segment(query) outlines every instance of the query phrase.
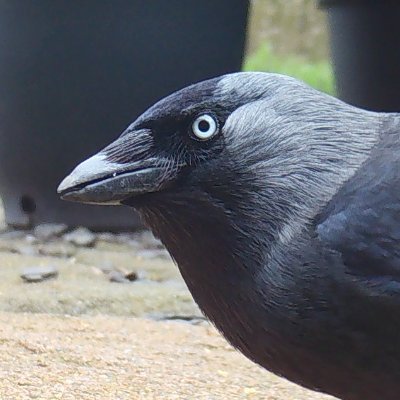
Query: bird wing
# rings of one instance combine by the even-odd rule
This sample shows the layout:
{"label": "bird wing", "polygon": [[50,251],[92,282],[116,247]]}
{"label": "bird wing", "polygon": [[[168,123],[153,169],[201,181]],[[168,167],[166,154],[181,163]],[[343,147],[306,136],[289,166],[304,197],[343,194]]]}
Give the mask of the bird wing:
{"label": "bird wing", "polygon": [[352,178],[346,183],[342,187],[318,217],[316,223],[316,229],[319,239],[324,246],[339,253],[342,259],[346,273],[350,275],[354,281],[360,283],[370,294],[389,295],[400,295],[400,147],[399,134],[389,134],[374,150],[369,158]]}

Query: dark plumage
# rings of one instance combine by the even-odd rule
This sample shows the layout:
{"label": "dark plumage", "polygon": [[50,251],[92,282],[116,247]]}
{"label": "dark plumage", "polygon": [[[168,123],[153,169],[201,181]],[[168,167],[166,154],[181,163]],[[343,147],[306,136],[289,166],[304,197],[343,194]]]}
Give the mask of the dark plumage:
{"label": "dark plumage", "polygon": [[59,191],[65,199],[99,204],[126,204],[138,210],[144,221],[162,241],[176,262],[194,298],[202,310],[231,343],[248,357],[271,371],[309,388],[326,392],[347,400],[397,400],[400,396],[400,173],[400,115],[367,112],[320,93],[289,77],[259,73],[241,73],[223,76],[188,87],[162,100],[143,114],[113,143],[98,154],[80,165],[60,185]]}

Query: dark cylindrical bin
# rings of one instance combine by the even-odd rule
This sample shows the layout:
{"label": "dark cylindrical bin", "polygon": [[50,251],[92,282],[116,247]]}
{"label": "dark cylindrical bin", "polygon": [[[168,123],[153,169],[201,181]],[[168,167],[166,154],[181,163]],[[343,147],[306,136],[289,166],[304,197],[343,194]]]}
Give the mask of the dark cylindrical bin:
{"label": "dark cylindrical bin", "polygon": [[349,103],[367,109],[379,111],[400,111],[400,1],[394,0],[320,0],[321,6],[327,10],[330,29],[331,47],[339,97]]}
{"label": "dark cylindrical bin", "polygon": [[167,94],[190,83],[240,69],[244,47],[248,2],[243,0],[145,0],[86,0],[78,1],[56,0],[0,0],[0,194],[4,202],[7,222],[13,225],[25,225],[43,222],[62,222],[72,225],[84,225],[97,229],[123,229],[135,226],[138,222],[130,210],[114,207],[83,206],[60,201],[56,193],[57,184],[77,163],[97,151],[116,137],[130,122],[150,105]]}

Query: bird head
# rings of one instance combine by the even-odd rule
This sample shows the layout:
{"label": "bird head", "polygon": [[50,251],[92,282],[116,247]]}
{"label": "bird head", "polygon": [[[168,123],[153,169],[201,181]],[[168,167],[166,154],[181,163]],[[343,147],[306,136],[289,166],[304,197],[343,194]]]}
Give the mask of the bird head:
{"label": "bird head", "polygon": [[304,221],[315,213],[319,206],[330,198],[341,183],[346,180],[360,164],[375,141],[377,120],[375,115],[349,106],[290,77],[265,73],[235,73],[201,82],[185,88],[159,101],[133,122],[116,141],[82,163],[60,184],[58,191],[63,199],[94,204],[129,205],[141,211],[164,205],[165,210],[181,207],[195,214],[222,215],[233,220],[240,212],[251,228],[254,222],[265,221],[267,231],[279,232],[292,220]]}

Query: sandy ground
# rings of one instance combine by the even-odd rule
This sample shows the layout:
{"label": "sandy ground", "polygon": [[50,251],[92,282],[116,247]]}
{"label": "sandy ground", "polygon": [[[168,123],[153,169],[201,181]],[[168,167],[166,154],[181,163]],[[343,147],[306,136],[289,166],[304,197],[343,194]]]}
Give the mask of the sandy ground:
{"label": "sandy ground", "polygon": [[[63,234],[45,239],[39,237],[33,232],[4,231],[0,231],[0,400],[41,399],[45,400],[60,399],[139,400],[205,399],[300,400],[325,399],[329,397],[307,391],[269,373],[255,365],[233,349],[201,316],[176,268],[160,245],[146,233],[132,236],[97,235],[89,245],[78,245],[68,242]],[[20,277],[25,268],[51,266],[58,270],[57,278],[35,283],[26,283]],[[135,272],[139,279],[131,283],[110,282],[109,271]]]}
{"label": "sandy ground", "polygon": [[295,400],[330,399],[325,396],[309,392],[274,376],[256,366],[235,351],[208,325],[196,326],[180,322],[159,322],[135,318],[106,316],[67,317],[42,314],[19,314],[2,312],[0,316],[0,363],[1,399],[83,399],[133,399],[147,400],[154,399],[216,399]]}

